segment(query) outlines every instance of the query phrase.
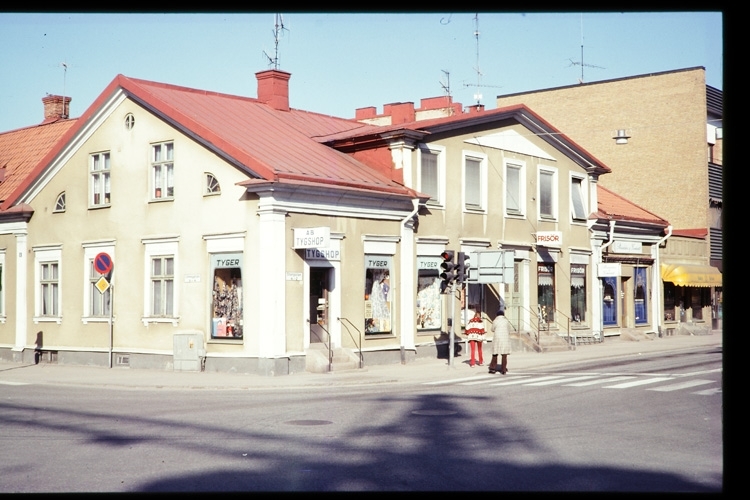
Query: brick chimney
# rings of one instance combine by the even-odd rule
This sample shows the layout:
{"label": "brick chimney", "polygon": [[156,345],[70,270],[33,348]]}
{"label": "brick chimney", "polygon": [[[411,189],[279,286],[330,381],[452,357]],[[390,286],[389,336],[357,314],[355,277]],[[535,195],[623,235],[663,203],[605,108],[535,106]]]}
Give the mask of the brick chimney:
{"label": "brick chimney", "polygon": [[277,110],[286,111],[290,110],[289,103],[288,82],[291,76],[290,73],[274,69],[257,72],[256,76],[258,84],[258,100],[268,105]]}
{"label": "brick chimney", "polygon": [[69,118],[69,105],[72,98],[56,95],[48,95],[42,99],[44,106],[44,119],[43,123],[53,122],[61,119],[65,119]]}

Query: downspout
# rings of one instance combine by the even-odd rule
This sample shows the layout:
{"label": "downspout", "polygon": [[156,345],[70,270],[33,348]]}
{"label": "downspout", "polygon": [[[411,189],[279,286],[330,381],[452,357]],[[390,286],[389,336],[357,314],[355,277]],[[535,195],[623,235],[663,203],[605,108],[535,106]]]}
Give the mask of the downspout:
{"label": "downspout", "polygon": [[[603,306],[604,290],[603,280],[599,279],[599,297],[600,319],[600,341],[604,342],[604,323],[603,316],[604,310]],[[609,222],[610,227],[609,232],[608,241],[599,248],[599,263],[603,263],[603,250],[612,244],[614,240],[614,232],[616,221],[611,219]]]}
{"label": "downspout", "polygon": [[668,239],[672,234],[673,226],[668,224],[665,236],[658,241],[653,247],[655,267],[652,278],[652,293],[654,294],[655,300],[652,301],[654,309],[653,313],[655,320],[657,333],[658,337],[662,337],[663,315],[659,312],[661,309],[661,298],[663,290],[663,286],[661,278],[661,274],[659,252],[660,245]]}
{"label": "downspout", "polygon": [[[412,300],[416,294],[413,289],[414,281],[414,270],[415,260],[413,224],[410,224],[419,209],[419,198],[412,199],[413,209],[401,222],[402,240],[404,244],[402,247],[400,280],[404,280],[407,275],[407,270],[410,277],[410,283],[408,289],[415,293],[406,293],[405,286],[401,285],[402,292],[400,295],[401,306],[400,310],[401,316],[400,352],[402,365],[406,363],[406,355],[405,334],[409,333],[411,340],[409,348],[415,347],[415,341],[416,324],[413,323],[414,319],[414,314],[405,314],[414,306],[407,303],[408,300]],[[406,238],[407,231],[411,231],[411,238]],[[407,318],[412,318],[407,325]],[[406,250],[408,250],[408,262],[407,259]]]}

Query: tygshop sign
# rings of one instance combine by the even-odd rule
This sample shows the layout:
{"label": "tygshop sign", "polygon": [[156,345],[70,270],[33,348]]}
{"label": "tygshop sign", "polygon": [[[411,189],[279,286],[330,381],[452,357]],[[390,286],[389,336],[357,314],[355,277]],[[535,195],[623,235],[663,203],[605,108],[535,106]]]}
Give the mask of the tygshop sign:
{"label": "tygshop sign", "polygon": [[293,228],[294,236],[293,249],[317,248],[327,248],[330,243],[330,227],[318,227],[316,228]]}

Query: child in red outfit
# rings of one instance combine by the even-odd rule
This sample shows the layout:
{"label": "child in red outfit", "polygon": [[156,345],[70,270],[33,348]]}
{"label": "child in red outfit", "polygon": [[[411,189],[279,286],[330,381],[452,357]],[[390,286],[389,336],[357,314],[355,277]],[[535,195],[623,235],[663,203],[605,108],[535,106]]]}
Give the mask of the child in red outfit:
{"label": "child in red outfit", "polygon": [[469,341],[471,354],[470,367],[474,367],[478,357],[478,365],[483,366],[483,356],[482,345],[485,334],[485,330],[481,314],[478,308],[477,309],[474,316],[469,321],[467,325],[466,332]]}

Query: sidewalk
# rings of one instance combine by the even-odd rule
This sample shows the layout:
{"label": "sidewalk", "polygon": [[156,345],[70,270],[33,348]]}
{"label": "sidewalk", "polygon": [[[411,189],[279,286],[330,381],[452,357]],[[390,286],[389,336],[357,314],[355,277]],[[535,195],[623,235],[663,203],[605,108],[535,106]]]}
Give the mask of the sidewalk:
{"label": "sidewalk", "polygon": [[[486,366],[469,368],[467,355],[454,358],[452,367],[446,359],[418,359],[404,365],[399,364],[367,366],[363,369],[321,374],[307,372],[273,377],[257,375],[208,372],[178,372],[155,370],[48,364],[28,365],[0,362],[0,392],[3,386],[28,384],[61,385],[125,389],[160,389],[167,388],[229,390],[253,390],[316,387],[320,388],[398,383],[414,384],[423,382],[483,374],[487,372]],[[575,350],[543,353],[521,352],[511,354],[508,359],[509,370],[514,373],[559,368],[567,364],[590,360],[624,358],[661,352],[671,352],[695,348],[721,348],[723,339],[721,330],[708,335],[677,335],[650,340],[632,341],[617,338],[605,339],[604,343],[578,346]]]}

